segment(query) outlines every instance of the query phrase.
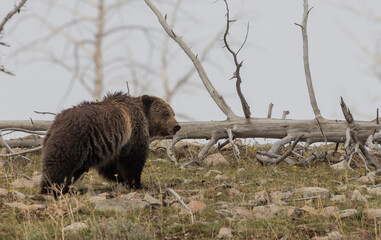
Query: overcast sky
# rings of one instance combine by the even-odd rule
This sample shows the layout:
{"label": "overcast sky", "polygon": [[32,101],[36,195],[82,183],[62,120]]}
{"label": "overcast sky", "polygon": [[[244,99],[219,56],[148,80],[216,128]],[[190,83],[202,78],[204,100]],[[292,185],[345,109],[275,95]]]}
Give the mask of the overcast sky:
{"label": "overcast sky", "polygon": [[[269,102],[274,102],[273,117],[281,117],[283,110],[290,110],[290,119],[308,119],[314,117],[310,105],[305,81],[302,57],[302,40],[300,28],[293,23],[301,23],[303,8],[303,0],[275,0],[269,1],[249,0],[229,1],[232,15],[238,20],[231,27],[231,41],[234,48],[238,47],[245,37],[246,23],[250,23],[249,39],[238,57],[244,61],[241,71],[243,92],[252,110],[252,117],[266,117]],[[367,19],[378,12],[373,9],[381,9],[381,2],[368,0],[324,1],[309,1],[312,8],[308,25],[312,78],[318,103],[323,116],[330,119],[343,119],[338,99],[343,96],[347,104],[354,114],[355,119],[374,120],[376,111],[381,104],[380,90],[381,82],[371,71],[372,61],[354,41],[354,37],[368,48],[372,53],[376,53],[376,46],[381,37],[381,14],[378,14],[379,22]],[[0,47],[0,61],[17,75],[12,77],[0,73],[0,120],[51,119],[51,117],[35,114],[34,111],[58,112],[84,100],[93,99],[79,83],[75,83],[66,100],[63,98],[73,76],[52,63],[38,60],[36,53],[27,51],[14,56],[13,52],[32,40],[45,36],[49,32],[42,24],[32,19],[17,20],[35,13],[45,16],[48,22],[56,23],[68,21],[67,16],[53,9],[44,8],[44,1],[27,1],[25,9],[6,26],[4,41],[10,44],[11,48]],[[223,27],[225,22],[225,7],[222,1],[212,1],[199,0],[190,2],[184,1],[183,10],[178,13],[178,20],[173,30],[185,40],[196,54],[201,52]],[[211,81],[237,115],[243,115],[235,89],[235,81],[230,79],[235,69],[231,57],[223,47],[222,41],[218,40],[213,45],[204,65]],[[123,13],[118,13],[120,21],[145,25],[160,30],[152,36],[152,42],[157,43],[153,55],[149,60],[150,68],[157,68],[157,74],[145,75],[139,72],[137,76],[145,76],[152,86],[144,93],[163,96],[160,68],[161,64],[160,53],[164,34],[154,15],[142,1],[135,1],[129,5]],[[192,120],[224,120],[224,116],[203,87],[197,75],[193,75],[190,86],[176,96],[171,103],[176,113],[189,116]],[[177,45],[169,42],[173,57],[168,74],[172,83],[192,67],[191,62],[179,49]],[[144,62],[147,57],[147,41],[139,34],[128,34],[121,40],[126,46],[119,51],[131,51],[131,55]],[[108,82],[106,87],[107,91],[126,90],[125,83],[131,78],[126,75]],[[172,12],[170,1],[153,1],[170,20]],[[45,48],[66,51],[65,42],[58,37]],[[5,15],[17,1],[3,0],[0,9],[1,18]],[[333,4],[344,3],[360,12],[356,14]],[[132,87],[132,94],[142,94]],[[185,120],[180,115],[179,120]],[[83,5],[81,9],[87,11]]]}

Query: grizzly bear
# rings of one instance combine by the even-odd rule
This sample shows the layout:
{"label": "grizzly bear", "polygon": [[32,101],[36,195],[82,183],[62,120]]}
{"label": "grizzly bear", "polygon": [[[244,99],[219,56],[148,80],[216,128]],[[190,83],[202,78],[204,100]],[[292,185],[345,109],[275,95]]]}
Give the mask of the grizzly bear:
{"label": "grizzly bear", "polygon": [[46,194],[50,189],[56,197],[58,193],[66,193],[71,185],[91,168],[96,168],[99,174],[109,180],[124,183],[133,188],[141,188],[141,175],[149,150],[150,137],[173,135],[181,128],[177,121],[173,110],[165,101],[157,97],[145,95],[138,97],[132,97],[121,92],[108,94],[99,102],[85,102],[63,111],[57,115],[53,123],[48,130],[43,142],[42,155],[42,172],[41,193]]}

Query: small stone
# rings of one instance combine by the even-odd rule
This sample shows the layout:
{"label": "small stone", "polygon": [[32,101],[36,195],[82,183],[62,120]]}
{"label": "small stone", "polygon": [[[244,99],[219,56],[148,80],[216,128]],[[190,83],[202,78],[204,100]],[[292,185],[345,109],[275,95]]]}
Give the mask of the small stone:
{"label": "small stone", "polygon": [[0,197],[3,197],[8,195],[9,191],[9,190],[2,188],[0,188]]}
{"label": "small stone", "polygon": [[304,198],[312,197],[317,196],[327,199],[330,198],[330,194],[329,190],[323,188],[315,187],[303,187],[305,188],[300,188],[295,190],[295,192],[300,192],[302,193]]}
{"label": "small stone", "polygon": [[374,194],[378,196],[381,196],[381,185],[377,185],[377,187],[373,187],[367,188],[367,192],[371,194]]}
{"label": "small stone", "polygon": [[74,223],[65,227],[64,227],[63,231],[75,231],[73,232],[78,231],[83,229],[87,229],[89,227],[84,223],[78,222],[74,222]]}
{"label": "small stone", "polygon": [[338,186],[337,189],[339,191],[347,191],[348,190],[348,186],[346,185],[340,185],[342,186]]}
{"label": "small stone", "polygon": [[12,182],[12,186],[15,188],[35,188],[33,187],[38,186],[38,184],[36,184],[31,180],[24,178],[19,178]]}
{"label": "small stone", "polygon": [[245,172],[245,168],[239,168],[237,171],[237,173],[241,173]]}
{"label": "small stone", "polygon": [[365,198],[358,190],[355,190],[352,195],[351,198],[352,201],[358,201],[367,202],[366,196]]}
{"label": "small stone", "polygon": [[161,206],[163,205],[161,201],[151,196],[150,194],[146,193],[144,198],[143,200],[147,201],[147,202],[151,204],[149,205],[157,206]]}
{"label": "small stone", "polygon": [[23,199],[22,200],[26,199],[26,198],[25,194],[22,193],[18,191],[14,190],[12,191],[12,195],[19,199]]}
{"label": "small stone", "polygon": [[258,192],[254,194],[252,201],[257,205],[266,205],[270,203],[271,202],[271,198],[269,194],[264,190],[265,191]]}
{"label": "small stone", "polygon": [[332,196],[330,200],[334,202],[344,202],[346,200],[346,196],[344,195],[336,195]]}
{"label": "small stone", "polygon": [[297,218],[301,218],[304,214],[307,211],[303,211],[305,210],[292,206],[288,206],[290,207],[287,207],[287,213],[288,217],[290,217],[294,219]]}
{"label": "small stone", "polygon": [[232,238],[232,234],[231,229],[226,227],[222,227],[219,231],[218,236],[217,234],[217,239],[228,239]]}
{"label": "small stone", "polygon": [[229,194],[230,195],[235,196],[239,196],[243,194],[243,193],[238,190],[234,188],[232,188],[228,190]]}
{"label": "small stone", "polygon": [[188,184],[193,183],[193,179],[184,179],[183,182],[184,180],[184,184]]}
{"label": "small stone", "polygon": [[188,202],[190,203],[186,205],[195,213],[198,212],[200,212],[206,208],[206,204],[202,202],[194,200],[190,202]]}
{"label": "small stone", "polygon": [[339,240],[343,239],[343,237],[339,232],[335,231],[334,232],[328,233],[328,239],[331,240]]}
{"label": "small stone", "polygon": [[275,217],[279,212],[281,209],[278,205],[272,204],[264,206],[258,206],[253,208],[253,214],[254,218],[259,219],[267,219]]}
{"label": "small stone", "polygon": [[219,197],[222,195],[222,192],[219,192],[214,196]]}
{"label": "small stone", "polygon": [[238,217],[251,217],[253,216],[253,212],[245,208],[241,207],[234,207],[231,211],[233,215],[233,216]]}
{"label": "small stone", "polygon": [[[5,160],[0,160],[0,170],[2,167],[3,169],[6,164]],[[3,147],[3,149],[4,149],[4,148]]]}
{"label": "small stone", "polygon": [[220,174],[218,174],[215,178],[215,180],[227,180],[228,178],[227,177]]}
{"label": "small stone", "polygon": [[307,212],[312,215],[319,215],[319,211],[314,208],[307,205],[306,205],[301,208],[301,209]]}
{"label": "small stone", "polygon": [[262,186],[268,183],[269,182],[265,179],[261,179],[260,181],[259,179],[259,184]]}
{"label": "small stone", "polygon": [[369,185],[375,184],[376,178],[377,178],[376,173],[377,172],[371,172],[369,173],[365,176],[363,176],[356,180],[358,181],[358,182]]}
{"label": "small stone", "polygon": [[341,218],[345,218],[350,217],[359,213],[359,211],[355,209],[346,209],[339,212],[339,217]]}
{"label": "small stone", "polygon": [[364,212],[365,216],[369,219],[373,220],[374,219],[381,219],[381,208],[377,209],[365,209]]}
{"label": "small stone", "polygon": [[107,199],[105,195],[95,195],[97,196],[93,196],[89,197],[89,201],[93,203],[97,202],[98,201],[106,200]]}
{"label": "small stone", "polygon": [[207,177],[211,176],[212,173],[221,174],[222,174],[222,172],[217,170],[210,170],[203,176]]}
{"label": "small stone", "polygon": [[22,210],[28,210],[30,209],[29,206],[24,204],[25,203],[17,202],[13,202],[11,203],[3,203],[6,205],[10,207]]}
{"label": "small stone", "polygon": [[207,166],[211,166],[224,165],[229,165],[230,163],[223,157],[221,153],[214,153],[216,154],[209,155],[204,161]]}
{"label": "small stone", "polygon": [[331,165],[330,167],[337,170],[343,170],[348,169],[348,164],[346,160],[342,161],[338,163]]}
{"label": "small stone", "polygon": [[121,196],[119,197],[120,199],[133,200],[140,200],[142,199],[139,193],[135,192],[131,192],[131,193],[119,195]]}
{"label": "small stone", "polygon": [[338,207],[334,206],[329,206],[325,208],[324,207],[322,214],[322,215],[326,217],[330,217],[332,216],[334,217],[338,215],[339,214],[339,210]]}

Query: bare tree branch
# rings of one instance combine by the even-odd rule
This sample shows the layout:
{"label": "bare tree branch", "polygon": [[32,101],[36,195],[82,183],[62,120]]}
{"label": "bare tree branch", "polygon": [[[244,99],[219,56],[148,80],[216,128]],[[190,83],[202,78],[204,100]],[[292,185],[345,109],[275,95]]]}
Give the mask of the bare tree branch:
{"label": "bare tree branch", "polygon": [[304,2],[304,11],[303,16],[302,25],[295,23],[297,25],[301,27],[303,40],[303,56],[305,73],[309,96],[311,105],[314,112],[316,118],[322,118],[316,99],[312,82],[312,80],[309,62],[308,44],[307,25],[308,17],[311,10],[308,5],[308,0],[303,0]]}
{"label": "bare tree branch", "polygon": [[202,81],[205,87],[208,91],[211,96],[221,110],[227,117],[229,119],[236,119],[238,118],[227,104],[222,96],[218,92],[211,83],[204,69],[196,55],[192,51],[186,44],[181,37],[177,36],[174,32],[170,27],[160,12],[154,4],[149,0],[145,0],[146,3],[156,15],[160,23],[169,36],[179,45],[192,61],[199,74]]}
{"label": "bare tree branch", "polygon": [[242,92],[240,87],[242,80],[241,81],[240,70],[242,66],[243,62],[244,61],[238,62],[237,56],[240,51],[245,44],[247,40],[249,31],[249,23],[247,26],[247,30],[246,35],[244,41],[241,46],[237,52],[234,52],[229,45],[227,41],[227,36],[229,33],[230,23],[233,21],[231,20],[230,19],[229,7],[227,1],[228,0],[224,0],[226,7],[226,31],[225,31],[223,39],[224,39],[225,46],[232,55],[233,57],[236,68],[236,70],[234,73],[232,78],[236,78],[236,89],[241,102],[242,108],[246,119],[249,119],[251,114],[249,105],[248,104]]}
{"label": "bare tree branch", "polygon": [[21,10],[21,9],[27,1],[28,0],[22,0],[13,10],[9,12],[0,24],[0,33],[2,32],[5,25],[15,14],[20,12]]}

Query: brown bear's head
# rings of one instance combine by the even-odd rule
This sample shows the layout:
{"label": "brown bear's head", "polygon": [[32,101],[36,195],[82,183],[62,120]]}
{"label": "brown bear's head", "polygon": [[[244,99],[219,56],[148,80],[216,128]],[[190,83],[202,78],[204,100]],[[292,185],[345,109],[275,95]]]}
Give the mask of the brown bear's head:
{"label": "brown bear's head", "polygon": [[176,121],[174,112],[170,105],[162,99],[153,96],[143,95],[141,99],[143,103],[144,111],[147,117],[149,124],[149,132],[151,137],[159,136],[163,136],[174,135],[181,128],[177,121]]}

